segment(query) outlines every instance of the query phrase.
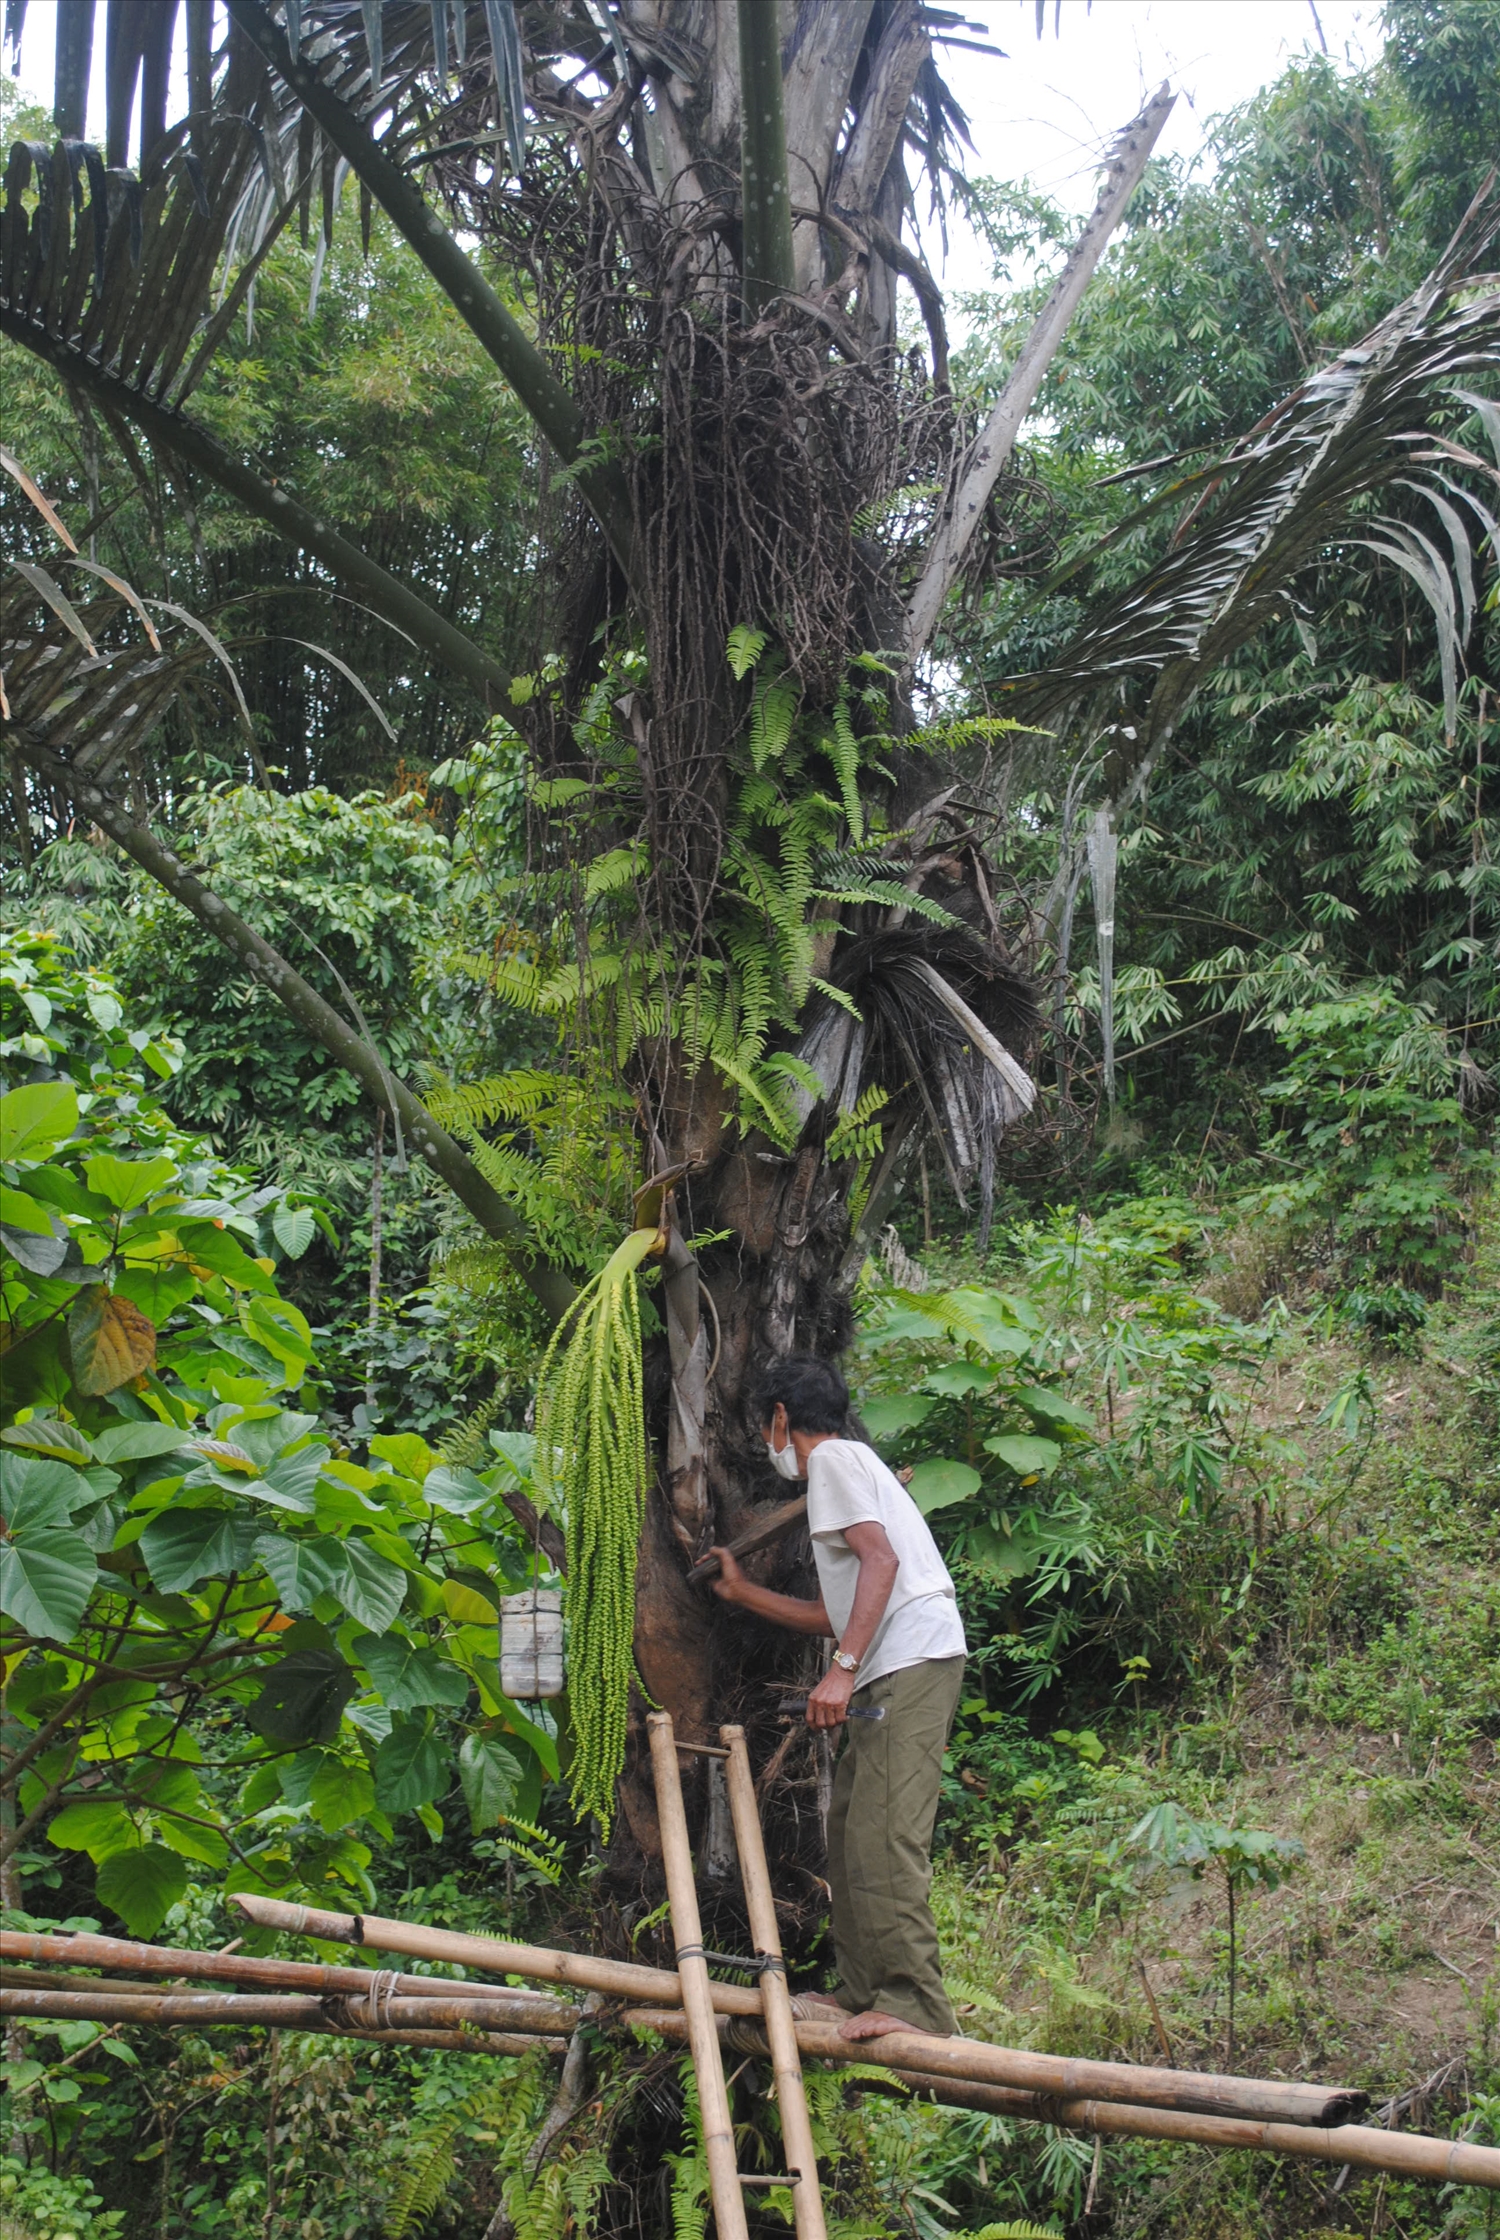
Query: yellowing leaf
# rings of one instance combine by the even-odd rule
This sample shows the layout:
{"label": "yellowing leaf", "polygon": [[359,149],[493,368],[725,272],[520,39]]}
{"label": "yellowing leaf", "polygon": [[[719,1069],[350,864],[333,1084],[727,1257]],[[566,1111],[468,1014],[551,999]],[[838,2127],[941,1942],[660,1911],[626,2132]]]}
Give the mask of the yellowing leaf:
{"label": "yellowing leaf", "polygon": [[96,1284],[83,1289],[68,1321],[68,1335],[75,1381],[80,1391],[93,1396],[112,1392],[156,1366],[156,1328],[134,1304]]}
{"label": "yellowing leaf", "polygon": [[443,1603],[449,1615],[458,1623],[493,1628],[499,1624],[499,1613],[494,1603],[488,1600],[473,1587],[452,1576],[444,1580],[442,1591]]}

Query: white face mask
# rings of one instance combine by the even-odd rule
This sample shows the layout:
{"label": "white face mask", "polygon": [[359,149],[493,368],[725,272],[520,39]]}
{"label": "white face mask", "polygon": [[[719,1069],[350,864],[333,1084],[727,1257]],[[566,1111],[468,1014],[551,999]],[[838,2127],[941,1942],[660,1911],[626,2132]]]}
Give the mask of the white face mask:
{"label": "white face mask", "polygon": [[788,1434],[787,1443],[779,1449],[772,1445],[767,1450],[773,1469],[786,1480],[796,1481],[802,1476],[801,1468],[795,1447]]}

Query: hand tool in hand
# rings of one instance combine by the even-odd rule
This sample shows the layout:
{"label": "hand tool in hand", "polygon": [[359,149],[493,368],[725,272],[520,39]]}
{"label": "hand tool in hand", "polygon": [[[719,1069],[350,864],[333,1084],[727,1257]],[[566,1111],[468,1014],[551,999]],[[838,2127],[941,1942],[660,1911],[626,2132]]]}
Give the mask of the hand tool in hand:
{"label": "hand tool in hand", "polygon": [[[860,1719],[874,1721],[883,1721],[887,1714],[886,1706],[874,1706],[864,1707],[851,1705],[845,1712],[846,1719]],[[809,1699],[805,1696],[784,1698],[779,1705],[779,1711],[784,1714],[805,1713]]]}

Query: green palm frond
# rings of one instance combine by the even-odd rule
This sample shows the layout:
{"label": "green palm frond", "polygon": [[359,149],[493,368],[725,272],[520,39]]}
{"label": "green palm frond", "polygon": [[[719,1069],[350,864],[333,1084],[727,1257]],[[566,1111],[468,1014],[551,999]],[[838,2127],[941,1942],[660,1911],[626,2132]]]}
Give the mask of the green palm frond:
{"label": "green palm frond", "polygon": [[[1127,769],[1144,763],[1174,728],[1207,674],[1284,608],[1288,583],[1352,531],[1361,502],[1378,488],[1409,479],[1413,463],[1457,464],[1440,424],[1454,416],[1451,393],[1464,379],[1500,368],[1500,291],[1486,278],[1465,293],[1464,278],[1500,227],[1500,202],[1493,187],[1445,258],[1418,290],[1363,339],[1310,378],[1222,459],[1190,478],[1198,496],[1162,559],[1130,588],[1098,609],[1050,668],[1008,683],[1008,715],[1038,729],[1080,707],[1118,703],[1123,689],[1135,685],[1141,712],[1109,723],[1119,762]],[[1430,578],[1447,574],[1434,547],[1392,538],[1386,552]],[[1441,609],[1446,594],[1424,580],[1424,593]]]}

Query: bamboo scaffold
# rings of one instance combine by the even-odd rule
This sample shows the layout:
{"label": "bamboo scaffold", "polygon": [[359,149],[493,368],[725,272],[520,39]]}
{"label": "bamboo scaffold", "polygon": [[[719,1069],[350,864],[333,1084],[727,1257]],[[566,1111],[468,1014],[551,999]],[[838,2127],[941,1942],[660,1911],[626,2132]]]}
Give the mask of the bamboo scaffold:
{"label": "bamboo scaffold", "polygon": [[[1348,2089],[1077,2061],[906,2031],[851,2046],[834,2024],[799,2013],[792,1997],[793,2032],[799,2060],[851,2065],[884,2067],[890,2088],[933,2101],[1100,2136],[1150,2138],[1227,2150],[1268,2152],[1444,2184],[1500,2189],[1500,2149],[1359,2125],[1364,2096]],[[392,2044],[503,2054],[563,2051],[583,2015],[577,2003],[505,1984],[140,1944],[127,1939],[11,1931],[0,1934],[0,2014],[24,2021],[95,2019],[108,2023],[292,2028]],[[553,1984],[571,1984],[609,1997],[590,2020],[683,2044],[689,2030],[680,1973],[401,1923],[332,1913],[239,1893],[230,1901],[263,1928]],[[732,2051],[770,2055],[780,2083],[786,2049],[775,2051],[762,1991],[708,1981],[712,2033]],[[783,2117],[795,2202],[804,2192],[794,2123],[788,2127]],[[176,1987],[195,1980],[233,1989],[194,1993]]]}

